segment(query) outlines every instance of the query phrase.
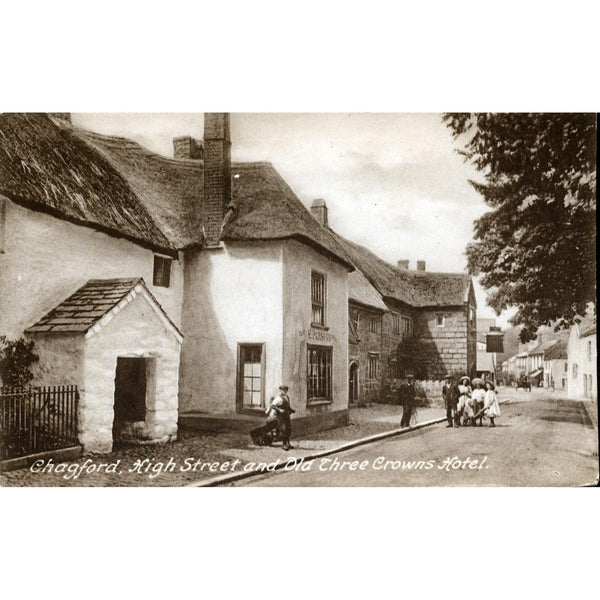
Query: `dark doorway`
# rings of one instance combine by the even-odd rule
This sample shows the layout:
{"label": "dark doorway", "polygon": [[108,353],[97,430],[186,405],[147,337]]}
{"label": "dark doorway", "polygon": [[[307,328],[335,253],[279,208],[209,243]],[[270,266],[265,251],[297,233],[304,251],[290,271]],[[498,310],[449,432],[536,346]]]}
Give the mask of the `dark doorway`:
{"label": "dark doorway", "polygon": [[123,423],[140,421],[144,421],[146,417],[146,359],[140,358],[117,357],[117,363],[115,381],[114,406],[113,439],[117,440]]}
{"label": "dark doorway", "polygon": [[358,366],[355,362],[350,365],[349,376],[349,403],[354,404],[358,403],[359,398],[358,383]]}

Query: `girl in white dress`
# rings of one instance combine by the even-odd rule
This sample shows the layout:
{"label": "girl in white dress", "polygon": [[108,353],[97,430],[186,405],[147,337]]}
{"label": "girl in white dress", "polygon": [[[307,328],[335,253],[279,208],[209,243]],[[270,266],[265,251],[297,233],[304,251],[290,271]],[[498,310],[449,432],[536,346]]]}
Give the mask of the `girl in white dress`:
{"label": "girl in white dress", "polygon": [[[486,392],[483,387],[483,383],[477,383],[475,388],[472,393],[472,406],[474,414],[477,414],[485,408],[485,402]],[[483,416],[482,414],[479,418],[479,425],[482,426]],[[471,424],[474,425],[476,424],[475,419],[473,419]]]}
{"label": "girl in white dress", "polygon": [[485,394],[485,401],[484,412],[485,416],[490,419],[490,427],[495,427],[494,419],[500,416],[500,410],[498,402],[494,384],[492,382],[488,381],[486,385],[487,390]]}

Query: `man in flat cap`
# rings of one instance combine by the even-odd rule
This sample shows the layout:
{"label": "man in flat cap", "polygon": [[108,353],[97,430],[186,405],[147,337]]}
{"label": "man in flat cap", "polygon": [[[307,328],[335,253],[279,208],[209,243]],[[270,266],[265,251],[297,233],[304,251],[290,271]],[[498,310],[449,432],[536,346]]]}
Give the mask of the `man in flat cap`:
{"label": "man in flat cap", "polygon": [[288,392],[288,385],[280,385],[279,392],[271,401],[265,412],[267,415],[267,423],[271,422],[276,424],[278,434],[283,443],[283,449],[287,451],[293,447],[290,445],[291,429],[291,414],[295,412],[291,407]]}

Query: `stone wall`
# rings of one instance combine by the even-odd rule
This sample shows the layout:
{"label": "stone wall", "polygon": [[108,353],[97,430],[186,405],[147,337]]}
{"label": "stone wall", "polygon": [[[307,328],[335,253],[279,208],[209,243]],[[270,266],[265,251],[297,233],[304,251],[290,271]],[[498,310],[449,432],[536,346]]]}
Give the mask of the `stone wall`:
{"label": "stone wall", "polygon": [[[420,379],[441,380],[449,374],[469,374],[474,364],[476,356],[476,337],[470,342],[468,336],[468,318],[466,306],[457,308],[431,309],[423,309],[418,313],[416,334],[418,341],[418,362],[421,367],[422,371],[415,376]],[[438,316],[444,316],[444,326],[438,326]]]}
{"label": "stone wall", "polygon": [[164,324],[145,297],[138,295],[103,328],[86,341],[84,355],[84,372],[83,385],[80,389],[80,440],[86,452],[111,452],[113,443],[115,376],[118,357],[142,357],[148,359],[146,363],[146,417],[144,421],[127,424],[121,433],[126,440],[134,439],[145,442],[168,442],[176,439],[178,415],[178,379],[180,352],[180,342]]}

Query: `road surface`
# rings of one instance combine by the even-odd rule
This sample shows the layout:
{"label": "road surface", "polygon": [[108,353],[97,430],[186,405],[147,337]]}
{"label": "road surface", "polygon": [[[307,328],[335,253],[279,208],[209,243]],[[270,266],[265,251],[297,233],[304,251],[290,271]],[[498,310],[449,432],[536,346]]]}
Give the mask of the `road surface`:
{"label": "road surface", "polygon": [[[501,407],[502,415],[496,422],[497,426],[446,428],[444,423],[305,463],[289,461],[289,470],[255,477],[233,484],[240,486],[525,486],[567,486],[588,485],[598,481],[598,434],[581,402],[559,398],[543,391],[513,392],[511,401]],[[293,457],[293,450],[286,458]]]}

